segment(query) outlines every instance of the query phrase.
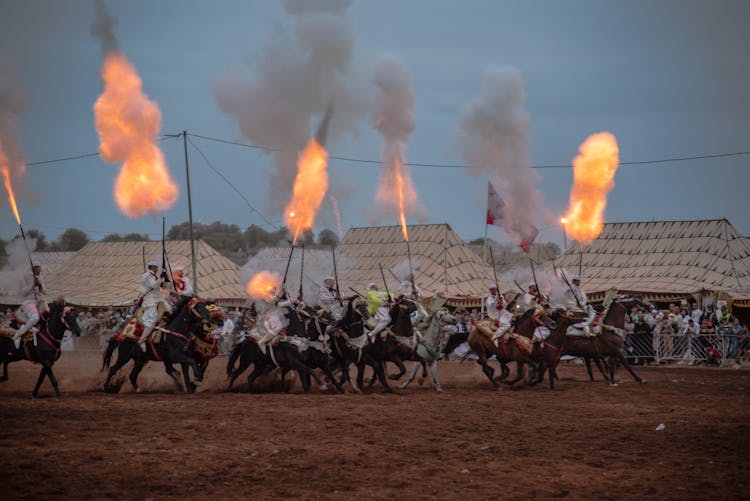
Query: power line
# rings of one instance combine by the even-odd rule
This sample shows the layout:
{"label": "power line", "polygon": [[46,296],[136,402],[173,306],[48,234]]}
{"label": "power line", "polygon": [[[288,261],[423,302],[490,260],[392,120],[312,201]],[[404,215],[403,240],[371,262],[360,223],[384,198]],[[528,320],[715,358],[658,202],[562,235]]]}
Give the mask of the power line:
{"label": "power line", "polygon": [[[648,160],[619,162],[619,165],[644,165],[698,160],[723,158],[750,155],[750,151],[734,152],[674,157]],[[281,151],[277,148],[250,144],[187,132],[189,136],[215,142],[268,152],[274,152]],[[472,169],[476,166],[464,164],[450,164],[415,162],[409,162],[405,164],[411,167],[420,167],[454,169]],[[26,166],[38,166],[98,156],[100,153],[90,153],[80,155],[27,163]],[[333,155],[329,155],[329,159],[337,160],[346,162],[368,164],[382,164],[382,160],[366,159]],[[548,164],[532,165],[531,167],[537,169],[570,169],[573,165],[567,164]],[[178,137],[181,135],[165,135],[159,141]],[[194,143],[190,143],[195,147]]]}
{"label": "power line", "polygon": [[188,136],[188,141],[191,145],[202,157],[206,163],[215,173],[221,177],[228,186],[240,196],[251,211],[256,213],[265,221],[267,225],[277,229],[281,229],[273,223],[261,212],[253,206],[245,196],[234,184],[229,181],[229,179],[212,164],[202,150],[195,145]]}

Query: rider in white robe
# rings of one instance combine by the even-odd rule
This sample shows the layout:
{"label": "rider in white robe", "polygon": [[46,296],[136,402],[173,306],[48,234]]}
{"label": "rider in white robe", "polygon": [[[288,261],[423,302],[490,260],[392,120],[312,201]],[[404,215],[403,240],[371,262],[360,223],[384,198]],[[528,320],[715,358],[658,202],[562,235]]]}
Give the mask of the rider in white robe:
{"label": "rider in white robe", "polygon": [[18,330],[14,336],[14,346],[19,350],[23,335],[39,322],[40,316],[38,305],[39,301],[46,292],[41,279],[41,263],[35,260],[32,265],[32,273],[24,275],[20,288],[20,293],[23,298],[21,307],[28,319]]}
{"label": "rider in white robe", "polygon": [[571,277],[571,284],[569,289],[565,291],[564,295],[567,308],[574,312],[584,312],[588,316],[582,321],[568,327],[567,333],[577,334],[582,330],[586,336],[592,336],[591,325],[596,315],[596,311],[588,303],[586,294],[581,288],[581,278],[578,274]]}

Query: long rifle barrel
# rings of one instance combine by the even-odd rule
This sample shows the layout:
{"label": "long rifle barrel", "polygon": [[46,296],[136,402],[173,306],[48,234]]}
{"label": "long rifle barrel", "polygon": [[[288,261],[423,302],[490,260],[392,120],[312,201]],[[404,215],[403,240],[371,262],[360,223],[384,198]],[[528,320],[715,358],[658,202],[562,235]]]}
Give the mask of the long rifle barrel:
{"label": "long rifle barrel", "polygon": [[386,292],[388,299],[392,298],[388,289],[387,280],[386,282],[385,276],[382,265],[379,263],[378,265],[380,270],[381,276],[383,280]]}
{"label": "long rifle barrel", "polygon": [[292,245],[289,256],[287,262],[283,278],[282,285],[282,289],[286,288],[285,287],[286,282],[294,250],[294,245]]}
{"label": "long rifle barrel", "polygon": [[338,301],[341,306],[343,306],[343,303],[340,297],[340,291],[337,272],[336,259],[335,247],[331,246],[333,261],[334,276],[336,289],[337,293],[339,296]]}

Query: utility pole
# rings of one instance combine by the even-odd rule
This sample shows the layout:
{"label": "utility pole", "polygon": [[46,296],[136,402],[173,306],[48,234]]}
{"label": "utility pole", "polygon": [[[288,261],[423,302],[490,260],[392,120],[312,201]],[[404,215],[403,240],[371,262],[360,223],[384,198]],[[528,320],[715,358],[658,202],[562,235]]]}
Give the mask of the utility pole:
{"label": "utility pole", "polygon": [[190,182],[188,153],[187,148],[187,131],[184,129],[182,133],[183,139],[186,174],[188,202],[189,218],[189,229],[190,235],[191,257],[192,281],[194,295],[198,297],[198,277],[196,261],[195,246],[193,228],[192,206]]}

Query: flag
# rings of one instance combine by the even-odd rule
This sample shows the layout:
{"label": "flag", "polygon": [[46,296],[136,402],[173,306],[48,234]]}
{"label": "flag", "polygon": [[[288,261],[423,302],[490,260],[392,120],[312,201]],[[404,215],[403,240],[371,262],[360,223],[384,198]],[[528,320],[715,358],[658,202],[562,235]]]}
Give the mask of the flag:
{"label": "flag", "polygon": [[495,189],[491,182],[488,182],[488,194],[487,205],[486,224],[500,226],[504,226],[505,214],[505,203]]}
{"label": "flag", "polygon": [[521,238],[520,246],[522,250],[528,254],[533,243],[539,232],[535,225],[528,223],[522,223],[515,228],[517,231]]}

